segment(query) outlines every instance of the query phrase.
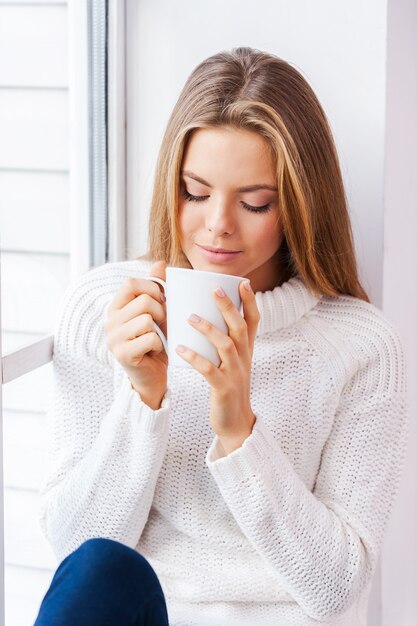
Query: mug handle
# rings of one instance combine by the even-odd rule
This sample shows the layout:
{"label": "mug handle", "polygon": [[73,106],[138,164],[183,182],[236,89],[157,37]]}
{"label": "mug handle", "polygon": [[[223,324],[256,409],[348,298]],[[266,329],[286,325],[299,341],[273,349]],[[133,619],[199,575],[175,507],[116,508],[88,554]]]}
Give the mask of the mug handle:
{"label": "mug handle", "polygon": [[[156,323],[157,322],[153,322],[153,324],[157,333],[161,340],[165,350],[168,355],[168,347],[167,340],[165,336],[160,328]],[[158,283],[164,288],[164,292],[166,293],[166,282],[158,277],[146,277],[146,279],[151,280]]]}

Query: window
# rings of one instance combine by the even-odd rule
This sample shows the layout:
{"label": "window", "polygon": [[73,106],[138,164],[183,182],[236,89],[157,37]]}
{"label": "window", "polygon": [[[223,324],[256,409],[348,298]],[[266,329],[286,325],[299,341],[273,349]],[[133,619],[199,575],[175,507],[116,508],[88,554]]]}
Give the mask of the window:
{"label": "window", "polygon": [[[43,476],[47,437],[47,412],[51,398],[54,321],[59,301],[71,281],[91,267],[109,261],[107,193],[107,3],[103,0],[86,2],[0,2],[0,183],[0,241],[2,390],[0,407],[3,419],[4,568],[1,575],[1,593],[5,592],[5,617],[8,626],[33,623],[57,565],[55,557],[37,522],[38,492]],[[0,625],[4,623],[4,615],[0,615]]]}

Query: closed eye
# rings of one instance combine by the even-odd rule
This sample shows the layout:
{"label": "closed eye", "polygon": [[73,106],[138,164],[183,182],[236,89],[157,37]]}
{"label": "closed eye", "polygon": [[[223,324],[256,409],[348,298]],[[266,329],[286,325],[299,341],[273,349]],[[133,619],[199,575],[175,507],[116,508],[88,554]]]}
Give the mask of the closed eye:
{"label": "closed eye", "polygon": [[[258,207],[251,206],[241,200],[241,204],[248,210],[252,212],[263,213],[268,212],[271,208],[271,203]],[[182,188],[181,193],[184,198],[188,201],[192,201],[199,202],[203,201],[209,198],[211,196],[195,196],[191,194],[184,188]]]}

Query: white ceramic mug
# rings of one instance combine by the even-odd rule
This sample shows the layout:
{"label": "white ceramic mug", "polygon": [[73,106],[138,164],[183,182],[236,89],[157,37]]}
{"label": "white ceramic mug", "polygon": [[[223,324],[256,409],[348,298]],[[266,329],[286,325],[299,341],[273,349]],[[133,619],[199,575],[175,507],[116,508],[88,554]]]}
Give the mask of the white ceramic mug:
{"label": "white ceramic mug", "polygon": [[177,345],[182,344],[211,361],[218,367],[221,362],[217,349],[203,334],[191,326],[187,319],[193,312],[213,324],[228,335],[228,327],[217,304],[211,292],[220,285],[242,315],[243,307],[239,291],[239,285],[243,277],[200,270],[172,267],[166,267],[166,281],[157,277],[145,277],[163,286],[165,292],[167,312],[167,339],[158,325],[154,322],[155,329],[161,339],[168,356],[168,365],[173,366],[194,368],[178,355],[175,349]]}

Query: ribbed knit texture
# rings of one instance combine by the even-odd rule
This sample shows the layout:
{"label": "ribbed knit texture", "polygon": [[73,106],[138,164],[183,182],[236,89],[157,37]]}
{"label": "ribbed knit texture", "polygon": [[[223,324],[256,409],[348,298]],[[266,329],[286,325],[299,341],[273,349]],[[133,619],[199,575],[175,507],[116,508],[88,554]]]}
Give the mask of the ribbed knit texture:
{"label": "ribbed knit texture", "polygon": [[251,382],[251,404],[256,420],[253,431],[240,448],[225,456],[209,424],[210,388],[204,377],[193,369],[168,367],[168,389],[160,409],[153,412],[132,388],[125,372],[106,346],[103,328],[107,306],[126,277],[148,277],[152,263],[138,260],[108,264],[92,269],[73,282],[62,298],[55,326],[53,402],[48,413],[50,459],[40,494],[39,522],[59,562],[86,540],[93,537],[109,537],[136,549],[148,559],[159,578],[166,597],[171,626],[364,626],[371,583],[404,465],[409,425],[406,394],[406,376],[402,343],[394,326],[376,307],[350,296],[316,298],[297,277],[270,291],[255,294],[261,316],[254,347]]}

